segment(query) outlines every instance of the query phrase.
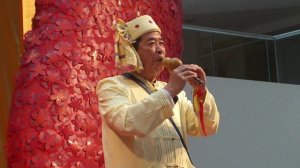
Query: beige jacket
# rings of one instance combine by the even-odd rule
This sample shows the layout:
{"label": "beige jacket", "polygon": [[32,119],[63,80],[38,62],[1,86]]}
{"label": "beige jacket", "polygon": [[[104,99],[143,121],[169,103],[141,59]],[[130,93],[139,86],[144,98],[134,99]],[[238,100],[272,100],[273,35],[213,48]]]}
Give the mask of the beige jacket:
{"label": "beige jacket", "polygon": [[[105,168],[167,168],[175,167],[194,168],[191,163],[178,135],[167,118],[172,117],[184,138],[186,143],[187,135],[202,135],[202,129],[199,122],[199,118],[193,110],[193,106],[190,101],[186,98],[184,90],[178,96],[178,101],[175,105],[169,95],[163,88],[167,84],[159,81],[154,83],[154,87],[158,90],[150,95],[141,87],[133,81],[123,76],[114,76],[116,77],[107,78],[100,81],[96,89],[99,100],[99,109],[102,116],[102,132],[105,163]],[[219,113],[213,96],[208,91],[204,105],[204,117],[206,132],[209,135],[216,133],[219,122]],[[147,81],[143,80],[150,88],[152,84]]]}

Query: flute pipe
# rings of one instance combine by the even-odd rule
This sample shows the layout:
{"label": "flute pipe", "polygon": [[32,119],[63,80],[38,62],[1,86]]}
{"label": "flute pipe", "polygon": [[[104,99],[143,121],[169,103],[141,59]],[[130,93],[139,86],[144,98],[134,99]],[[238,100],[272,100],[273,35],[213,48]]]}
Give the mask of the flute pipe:
{"label": "flute pipe", "polygon": [[[180,59],[176,58],[165,57],[162,61],[162,62],[165,67],[171,71],[179,66],[183,64]],[[204,85],[204,81],[197,77],[194,78],[198,84],[200,84]]]}

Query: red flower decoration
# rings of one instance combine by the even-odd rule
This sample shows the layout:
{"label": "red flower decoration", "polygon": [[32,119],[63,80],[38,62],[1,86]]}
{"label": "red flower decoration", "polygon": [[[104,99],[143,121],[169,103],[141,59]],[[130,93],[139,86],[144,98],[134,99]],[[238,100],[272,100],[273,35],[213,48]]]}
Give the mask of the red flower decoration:
{"label": "red flower decoration", "polygon": [[51,17],[52,15],[52,13],[47,13],[49,12],[42,11],[40,14],[35,17],[35,19],[39,21],[39,25],[40,23],[42,25],[47,23]]}
{"label": "red flower decoration", "polygon": [[51,40],[53,40],[59,37],[63,37],[62,36],[56,29],[55,30],[56,26],[49,24],[51,25],[47,24],[44,26],[43,27],[44,36]]}
{"label": "red flower decoration", "polygon": [[43,77],[43,81],[44,81],[47,83],[47,87],[50,87],[48,86],[53,87],[54,85],[55,84],[62,84],[62,83],[59,79],[59,74],[54,72],[50,70],[48,72],[47,70],[47,75]]}
{"label": "red flower decoration", "polygon": [[33,119],[33,126],[37,127],[41,127],[44,128],[48,127],[52,124],[52,120],[50,116],[46,114],[48,113],[45,112],[45,109],[41,109],[40,111],[34,111],[31,115]]}
{"label": "red flower decoration", "polygon": [[66,124],[68,125],[64,125],[58,126],[59,131],[60,135],[65,137],[65,139],[68,139],[68,137],[74,135],[75,133],[74,129],[72,128],[71,124]]}
{"label": "red flower decoration", "polygon": [[86,3],[79,1],[77,1],[71,4],[72,6],[73,11],[72,12],[73,15],[77,15],[81,18],[85,18],[89,13],[90,12],[88,7]]}
{"label": "red flower decoration", "polygon": [[47,64],[51,64],[57,66],[57,67],[61,67],[66,64],[67,60],[67,59],[58,54],[58,52],[53,51],[49,53],[46,55],[48,57]]}
{"label": "red flower decoration", "polygon": [[40,41],[41,36],[42,35],[38,34],[38,32],[29,32],[25,35],[26,39],[26,42],[28,43],[25,43],[25,47],[28,48],[32,47],[36,45],[41,45],[41,39]]}
{"label": "red flower decoration", "polygon": [[50,96],[50,100],[51,100],[55,101],[56,105],[61,106],[65,103],[69,96],[68,90],[64,89],[58,91],[56,90],[54,90],[54,93]]}
{"label": "red flower decoration", "polygon": [[38,58],[39,56],[40,58],[40,52],[36,50],[30,50],[28,54],[26,53],[23,57],[23,61],[24,59],[23,63],[26,64],[32,62],[34,61],[32,60],[37,60]]}
{"label": "red flower decoration", "polygon": [[61,145],[62,140],[60,136],[60,135],[57,134],[55,130],[48,129],[44,131],[43,131],[39,134],[39,138],[40,142],[44,143],[45,145],[45,149],[48,150],[53,150],[59,146]]}
{"label": "red flower decoration", "polygon": [[72,97],[71,98],[71,103],[67,104],[75,111],[73,112],[77,112],[78,110],[82,110],[83,109],[82,104],[82,99],[81,98],[77,98],[76,96]]}
{"label": "red flower decoration", "polygon": [[71,31],[75,28],[72,23],[72,22],[66,19],[58,19],[56,22],[57,25],[56,30],[57,31],[61,32],[62,34],[68,36],[66,35],[70,35]]}
{"label": "red flower decoration", "polygon": [[54,47],[57,51],[59,55],[64,55],[68,57],[71,56],[72,46],[70,43],[66,42],[62,42],[64,41],[57,43]]}
{"label": "red flower decoration", "polygon": [[39,75],[45,75],[46,66],[42,64],[36,59],[33,60],[34,64],[34,65],[31,70],[32,72],[32,76],[35,77]]}
{"label": "red flower decoration", "polygon": [[[11,107],[7,145],[8,167],[89,167],[93,168],[104,167],[104,156],[101,135],[101,117],[98,107],[98,101],[95,89],[98,81],[103,78],[116,75],[123,72],[114,68],[114,31],[111,26],[115,20],[120,18],[126,21],[133,19],[138,15],[146,14],[151,15],[162,30],[166,49],[171,56],[180,57],[182,42],[181,37],[182,21],[181,0],[170,0],[166,1],[150,0],[84,0],[70,1],[36,0],[36,12],[33,22],[33,29],[25,35],[24,45],[25,49],[17,79]],[[168,72],[163,72],[160,79],[167,80]]]}
{"label": "red flower decoration", "polygon": [[94,71],[94,67],[92,61],[89,61],[85,60],[84,59],[83,64],[80,68],[80,69],[85,71],[86,74],[89,75],[91,71],[92,73]]}

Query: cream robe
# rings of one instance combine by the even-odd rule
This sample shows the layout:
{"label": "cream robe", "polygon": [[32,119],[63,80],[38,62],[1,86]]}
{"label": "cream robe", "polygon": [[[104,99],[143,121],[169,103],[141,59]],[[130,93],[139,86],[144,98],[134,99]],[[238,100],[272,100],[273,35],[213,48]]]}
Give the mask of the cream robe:
{"label": "cream robe", "polygon": [[[198,115],[193,110],[193,104],[186,98],[184,90],[178,96],[178,101],[175,105],[167,92],[162,88],[167,84],[159,81],[154,83],[154,87],[158,90],[150,95],[145,90],[132,80],[120,75],[113,77],[104,79],[100,81],[96,89],[99,100],[99,109],[102,116],[102,132],[105,163],[105,168],[169,168],[173,167],[194,168],[191,163],[177,133],[167,118],[172,117],[184,138],[186,143],[187,135],[202,135],[202,129],[200,124]],[[219,113],[213,96],[207,91],[204,106],[204,120],[207,136],[216,133],[219,122]],[[151,83],[141,78],[149,87],[151,87]]]}

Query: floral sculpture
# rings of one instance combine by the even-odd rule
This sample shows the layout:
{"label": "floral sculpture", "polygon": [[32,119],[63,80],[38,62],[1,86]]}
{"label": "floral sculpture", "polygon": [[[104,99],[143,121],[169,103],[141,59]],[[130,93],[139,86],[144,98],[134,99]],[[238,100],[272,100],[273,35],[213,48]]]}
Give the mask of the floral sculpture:
{"label": "floral sculpture", "polygon": [[[100,79],[122,73],[120,70],[115,69],[114,60],[113,38],[114,34],[112,27],[113,22],[117,19],[129,20],[134,18],[138,15],[149,14],[155,19],[162,30],[168,55],[172,57],[179,57],[182,46],[182,7],[181,0],[78,0],[74,1],[64,0],[36,0],[36,12],[33,22],[33,29],[25,35],[24,45],[25,49],[16,81],[11,108],[8,130],[8,140],[7,148],[8,166],[14,168],[36,167],[40,168],[45,167],[86,167],[90,168],[97,167],[104,167],[104,155],[102,150],[101,131],[101,121],[95,88]],[[168,73],[164,71],[160,76],[164,80],[168,79]]]}

